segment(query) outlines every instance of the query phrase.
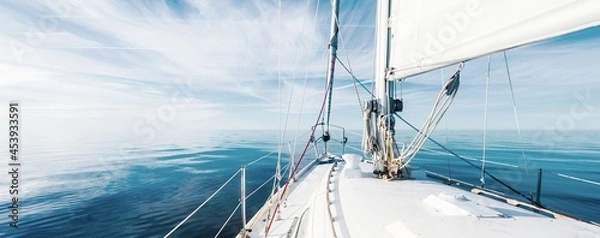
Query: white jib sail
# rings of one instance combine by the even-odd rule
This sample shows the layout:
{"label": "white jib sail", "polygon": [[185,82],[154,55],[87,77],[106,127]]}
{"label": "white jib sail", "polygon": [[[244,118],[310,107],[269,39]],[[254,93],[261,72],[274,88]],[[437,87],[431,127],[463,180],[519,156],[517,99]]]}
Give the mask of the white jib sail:
{"label": "white jib sail", "polygon": [[390,43],[390,66],[392,74],[390,80],[399,79],[492,53],[565,34],[600,24],[600,0],[392,0],[390,25],[392,36]]}

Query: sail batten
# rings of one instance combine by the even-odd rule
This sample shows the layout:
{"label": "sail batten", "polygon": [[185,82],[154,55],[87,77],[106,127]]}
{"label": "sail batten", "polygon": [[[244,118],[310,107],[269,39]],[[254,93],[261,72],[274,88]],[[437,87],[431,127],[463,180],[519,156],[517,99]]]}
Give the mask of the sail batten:
{"label": "sail batten", "polygon": [[451,1],[429,0],[412,1],[406,0],[392,0],[392,12],[390,20],[391,36],[390,80],[405,78],[452,64],[558,36],[595,26],[600,25],[600,0],[530,0],[526,1],[510,0],[455,0]]}

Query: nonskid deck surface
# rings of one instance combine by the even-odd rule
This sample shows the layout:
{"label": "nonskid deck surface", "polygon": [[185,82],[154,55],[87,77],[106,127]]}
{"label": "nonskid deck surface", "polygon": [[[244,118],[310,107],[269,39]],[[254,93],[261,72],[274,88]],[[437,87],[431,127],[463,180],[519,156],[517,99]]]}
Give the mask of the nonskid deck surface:
{"label": "nonskid deck surface", "polygon": [[[530,237],[534,236],[553,237],[600,237],[600,227],[570,219],[555,219],[493,199],[451,186],[428,180],[387,181],[375,178],[371,171],[373,165],[362,163],[354,169],[340,163],[329,178],[332,164],[318,165],[295,183],[287,199],[286,206],[282,206],[280,218],[274,221],[267,237],[288,237],[298,229],[299,237]],[[265,217],[256,217],[252,219],[261,219],[254,228],[249,237],[264,237]]]}

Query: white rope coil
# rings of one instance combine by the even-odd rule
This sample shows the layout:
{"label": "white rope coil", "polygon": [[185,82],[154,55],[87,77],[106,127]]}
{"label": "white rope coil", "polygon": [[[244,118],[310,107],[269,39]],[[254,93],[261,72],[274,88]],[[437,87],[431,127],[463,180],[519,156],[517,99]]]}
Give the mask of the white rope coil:
{"label": "white rope coil", "polygon": [[420,131],[406,148],[404,148],[398,157],[394,159],[394,162],[401,164],[398,170],[405,168],[412,160],[427,140],[427,139],[433,132],[449,108],[455,97],[458,85],[453,89],[453,83],[459,83],[453,81],[458,79],[463,64],[461,63],[455,75],[457,78],[453,79],[454,77],[446,83],[438,95],[433,108],[427,119],[423,125]]}

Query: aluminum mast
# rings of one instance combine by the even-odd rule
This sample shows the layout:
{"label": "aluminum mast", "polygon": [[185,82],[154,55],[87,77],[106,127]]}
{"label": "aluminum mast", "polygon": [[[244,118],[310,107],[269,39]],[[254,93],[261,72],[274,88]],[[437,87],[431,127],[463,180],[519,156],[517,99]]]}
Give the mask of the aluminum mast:
{"label": "aluminum mast", "polygon": [[330,139],[329,130],[332,98],[334,77],[335,65],[337,59],[338,37],[339,30],[338,26],[339,4],[339,0],[332,0],[332,10],[331,25],[329,49],[328,71],[327,72],[327,84],[328,92],[327,99],[328,103],[324,120],[325,131],[323,135],[324,147],[324,153],[327,153],[327,143]]}

